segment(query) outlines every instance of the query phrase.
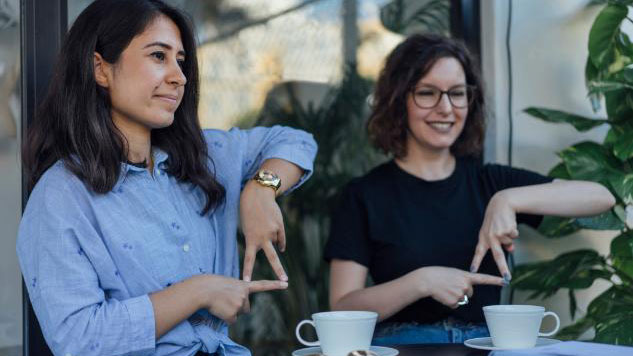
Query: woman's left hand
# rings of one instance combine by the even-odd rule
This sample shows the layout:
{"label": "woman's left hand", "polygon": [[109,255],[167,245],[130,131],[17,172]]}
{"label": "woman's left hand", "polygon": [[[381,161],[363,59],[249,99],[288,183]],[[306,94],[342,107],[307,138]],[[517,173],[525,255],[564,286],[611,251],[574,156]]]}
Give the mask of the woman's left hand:
{"label": "woman's left hand", "polygon": [[513,240],[519,237],[516,219],[516,212],[510,203],[507,192],[501,191],[493,196],[489,202],[486,210],[483,223],[479,233],[479,239],[471,266],[471,272],[476,272],[489,248],[505,281],[508,282],[511,278],[510,272],[508,268],[503,250],[504,247],[508,252],[512,252],[514,248]]}
{"label": "woman's left hand", "polygon": [[243,190],[240,199],[240,219],[246,242],[243,272],[243,278],[246,282],[251,280],[255,259],[259,250],[263,250],[272,268],[279,279],[287,282],[287,276],[276,252],[275,245],[281,252],[285,252],[286,239],[282,213],[275,199],[275,191],[271,188],[262,186],[255,182],[249,181]]}

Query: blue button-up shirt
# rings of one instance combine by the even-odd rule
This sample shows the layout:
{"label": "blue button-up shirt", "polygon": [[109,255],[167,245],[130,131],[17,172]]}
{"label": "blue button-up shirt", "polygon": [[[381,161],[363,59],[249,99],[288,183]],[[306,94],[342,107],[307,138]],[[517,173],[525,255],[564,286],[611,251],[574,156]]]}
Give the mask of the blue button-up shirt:
{"label": "blue button-up shirt", "polygon": [[202,309],[178,325],[159,339],[155,341],[155,323],[152,305],[148,295],[197,274],[218,274],[239,278],[239,265],[236,238],[239,198],[242,187],[266,159],[279,158],[295,163],[306,172],[297,186],[309,177],[317,148],[312,136],[302,131],[277,126],[247,130],[206,130],[204,134],[218,180],[226,190],[226,201],[211,214],[200,215],[206,198],[202,191],[188,183],[181,183],[165,172],[166,153],[154,148],[154,172],[123,163],[121,175],[113,190],[105,194],[94,193],[59,162],[46,171],[32,192],[19,227],[17,250],[21,268],[33,306],[48,344],[56,356],[120,355],[192,355],[199,351],[229,355],[251,355],[247,349],[231,341],[227,335],[227,324]]}

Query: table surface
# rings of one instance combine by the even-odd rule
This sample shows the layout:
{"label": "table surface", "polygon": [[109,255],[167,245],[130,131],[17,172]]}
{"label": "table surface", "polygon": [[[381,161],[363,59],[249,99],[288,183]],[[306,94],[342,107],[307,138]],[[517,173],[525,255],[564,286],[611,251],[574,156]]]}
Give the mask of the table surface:
{"label": "table surface", "polygon": [[473,349],[461,344],[422,344],[420,345],[397,345],[391,346],[399,351],[399,356],[487,356],[490,351]]}

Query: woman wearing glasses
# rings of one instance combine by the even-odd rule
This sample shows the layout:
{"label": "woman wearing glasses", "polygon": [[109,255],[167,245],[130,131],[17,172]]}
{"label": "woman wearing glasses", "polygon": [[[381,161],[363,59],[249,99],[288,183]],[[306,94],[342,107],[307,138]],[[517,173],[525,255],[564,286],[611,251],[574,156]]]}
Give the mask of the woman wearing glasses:
{"label": "woman wearing glasses", "polygon": [[[509,284],[511,277],[503,251],[513,251],[513,240],[518,237],[517,224],[526,223],[535,227],[540,223],[542,215],[579,216],[596,214],[608,209],[614,204],[614,198],[607,189],[595,183],[574,181],[557,181],[530,171],[493,164],[480,164],[484,130],[484,93],[472,59],[464,46],[450,39],[429,35],[413,35],[396,47],[389,56],[377,82],[372,113],[368,125],[369,136],[376,146],[392,156],[392,160],[375,168],[366,175],[350,182],[342,194],[340,204],[333,217],[330,237],[324,257],[331,262],[330,303],[333,310],[372,310],[378,312],[380,322],[374,335],[374,344],[449,343],[488,335],[482,312],[482,306],[499,303],[501,286]],[[373,278],[374,286],[366,287],[367,273]]]}

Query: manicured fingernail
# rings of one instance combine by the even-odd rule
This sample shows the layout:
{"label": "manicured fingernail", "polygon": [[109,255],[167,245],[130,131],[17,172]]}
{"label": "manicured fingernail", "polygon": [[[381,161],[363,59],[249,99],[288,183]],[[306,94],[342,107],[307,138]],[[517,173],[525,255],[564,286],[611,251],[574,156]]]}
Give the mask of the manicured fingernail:
{"label": "manicured fingernail", "polygon": [[244,281],[249,282],[251,281],[251,277],[249,276],[244,276],[243,279]]}
{"label": "manicured fingernail", "polygon": [[475,273],[477,269],[476,268],[473,264],[471,267],[470,265],[470,271],[471,273]]}
{"label": "manicured fingernail", "polygon": [[279,283],[282,288],[286,288],[288,287],[288,283],[286,282],[279,282]]}
{"label": "manicured fingernail", "polygon": [[508,283],[509,285],[509,281],[510,282],[512,278],[510,274],[509,273],[505,273],[503,276],[504,282]]}
{"label": "manicured fingernail", "polygon": [[285,282],[289,281],[288,280],[287,274],[286,276],[285,274],[281,276],[280,279]]}

